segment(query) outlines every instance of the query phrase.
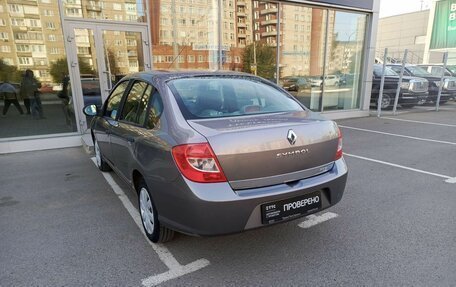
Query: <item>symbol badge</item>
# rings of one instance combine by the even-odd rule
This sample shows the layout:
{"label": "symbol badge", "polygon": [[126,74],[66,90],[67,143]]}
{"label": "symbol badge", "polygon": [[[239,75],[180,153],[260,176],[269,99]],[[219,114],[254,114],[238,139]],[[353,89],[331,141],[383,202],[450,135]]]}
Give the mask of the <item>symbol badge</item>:
{"label": "symbol badge", "polygon": [[291,128],[288,132],[287,137],[288,140],[291,145],[294,145],[295,144],[297,139],[297,135],[295,133]]}

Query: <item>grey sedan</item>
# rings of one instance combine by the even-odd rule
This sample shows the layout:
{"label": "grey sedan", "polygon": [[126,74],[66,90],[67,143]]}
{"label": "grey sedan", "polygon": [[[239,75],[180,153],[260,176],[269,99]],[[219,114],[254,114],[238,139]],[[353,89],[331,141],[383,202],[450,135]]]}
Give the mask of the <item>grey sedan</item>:
{"label": "grey sedan", "polygon": [[137,191],[141,217],[145,232],[152,242],[165,242],[172,239],[174,231],[201,236],[228,234],[288,221],[326,209],[340,201],[344,191],[347,177],[347,167],[343,158],[341,133],[333,121],[327,120],[305,108],[286,91],[266,80],[248,74],[225,72],[143,72],[124,77],[115,87],[101,109],[93,105],[84,107],[84,114],[94,116],[91,125],[91,130],[98,167],[103,171],[113,170]]}

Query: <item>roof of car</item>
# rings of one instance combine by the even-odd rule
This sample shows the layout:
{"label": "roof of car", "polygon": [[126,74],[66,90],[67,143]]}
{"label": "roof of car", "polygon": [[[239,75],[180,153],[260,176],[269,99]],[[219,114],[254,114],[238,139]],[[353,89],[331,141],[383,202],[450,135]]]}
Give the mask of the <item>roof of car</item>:
{"label": "roof of car", "polygon": [[260,79],[260,78],[253,75],[247,73],[228,71],[214,71],[208,70],[186,71],[176,71],[156,70],[152,70],[154,71],[141,72],[128,75],[126,78],[140,78],[145,80],[149,80],[152,78],[159,79],[165,81],[173,79],[191,77],[214,76],[228,76],[249,77],[253,78]]}

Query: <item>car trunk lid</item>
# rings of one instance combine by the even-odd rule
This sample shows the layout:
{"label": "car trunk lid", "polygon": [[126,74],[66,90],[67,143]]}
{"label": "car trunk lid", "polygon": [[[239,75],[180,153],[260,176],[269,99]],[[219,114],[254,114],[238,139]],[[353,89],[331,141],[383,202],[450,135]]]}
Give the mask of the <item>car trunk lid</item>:
{"label": "car trunk lid", "polygon": [[308,111],[302,111],[250,116],[192,120],[188,121],[191,127],[206,137],[214,152],[228,181],[234,189],[246,189],[283,183],[287,183],[326,172],[332,168],[338,144],[338,130],[334,122],[326,120]]}

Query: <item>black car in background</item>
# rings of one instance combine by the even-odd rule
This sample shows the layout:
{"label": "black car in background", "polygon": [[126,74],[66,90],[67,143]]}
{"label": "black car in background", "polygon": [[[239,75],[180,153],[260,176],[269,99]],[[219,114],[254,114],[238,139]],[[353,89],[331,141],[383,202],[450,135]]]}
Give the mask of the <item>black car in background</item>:
{"label": "black car in background", "polygon": [[[441,76],[443,69],[444,64],[420,64],[416,66],[418,66],[424,69],[430,73],[437,76]],[[452,77],[456,77],[456,65],[447,65],[446,67],[444,76]]]}
{"label": "black car in background", "polygon": [[311,85],[309,81],[304,77],[296,76],[291,76],[289,77],[285,77],[281,80],[283,81],[282,85],[285,90],[290,91],[299,92],[303,90],[304,89],[310,89]]}
{"label": "black car in background", "polygon": [[[429,84],[429,93],[428,102],[436,102],[437,100],[441,77],[432,74],[428,72],[424,69],[420,67],[414,65],[406,64],[404,70],[404,76],[412,76],[424,78],[428,80]],[[445,77],[441,93],[440,103],[442,104],[447,102],[450,99],[456,97],[456,78],[450,77]],[[400,64],[388,64],[387,66],[394,70],[395,72],[400,73],[402,65]]]}
{"label": "black car in background", "polygon": [[[414,77],[404,76],[402,82],[398,102],[403,108],[409,108],[425,102],[428,96],[428,82],[426,79]],[[396,93],[399,82],[399,75],[390,68],[386,67],[385,72],[385,79],[381,107],[383,109],[393,108]],[[375,64],[373,71],[373,77],[371,101],[371,105],[377,106],[379,96],[382,72],[382,65]]]}

